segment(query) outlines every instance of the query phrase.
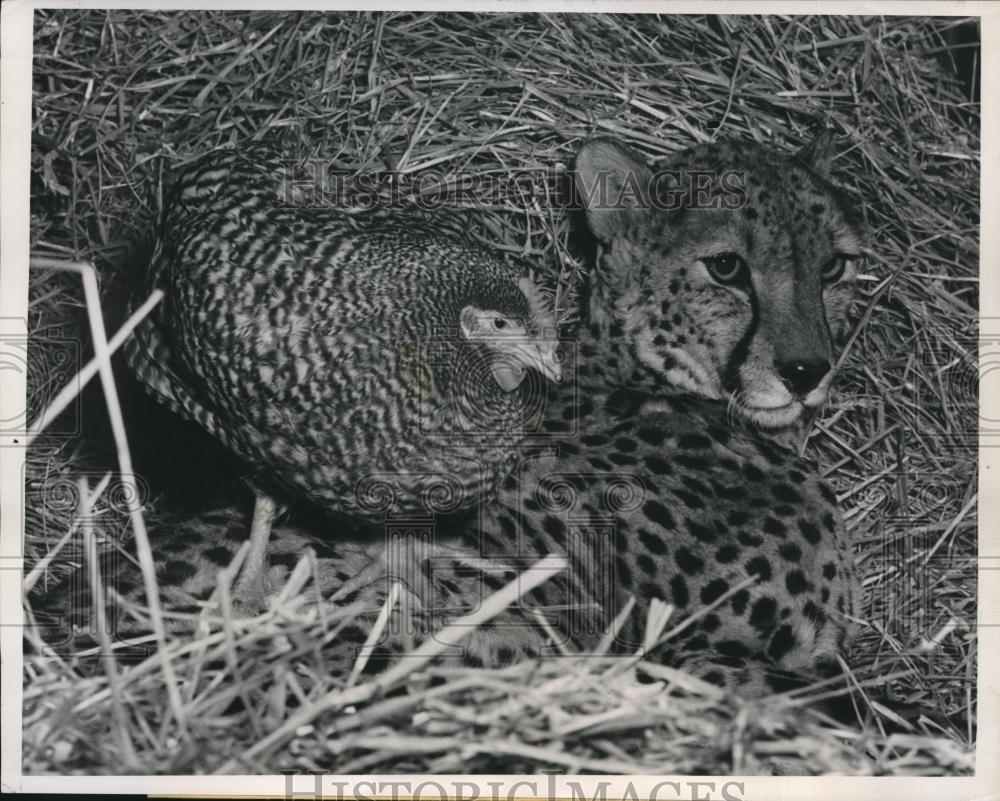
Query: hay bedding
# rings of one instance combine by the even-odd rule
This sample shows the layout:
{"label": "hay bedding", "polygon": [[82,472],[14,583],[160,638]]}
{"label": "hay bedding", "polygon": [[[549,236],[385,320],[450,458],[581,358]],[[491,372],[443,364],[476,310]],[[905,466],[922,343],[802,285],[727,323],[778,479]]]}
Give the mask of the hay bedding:
{"label": "hay bedding", "polygon": [[[802,712],[800,697],[759,710],[655,664],[626,669],[598,660],[519,665],[499,672],[431,668],[399,678],[390,697],[356,687],[349,713],[293,716],[341,705],[313,643],[330,636],[348,610],[306,611],[303,573],[286,592],[287,605],[230,634],[169,640],[189,719],[184,731],[165,702],[163,676],[155,657],[83,675],[71,647],[45,647],[30,627],[25,642],[24,768],[27,773],[189,772],[320,768],[342,772],[693,772],[951,774],[972,772],[975,729],[976,476],[979,123],[976,23],[961,19],[448,14],[184,13],[61,10],[36,13],[31,223],[32,255],[93,261],[102,276],[104,312],[113,331],[134,245],[150,230],[162,167],[226,143],[277,137],[299,159],[332,157],[345,170],[396,170],[401,180],[379,191],[411,203],[416,179],[432,170],[447,183],[463,177],[473,186],[447,206],[487,243],[534,264],[570,322],[582,261],[559,197],[560,173],[586,137],[615,135],[655,158],[696,142],[729,135],[796,147],[820,124],[843,136],[834,174],[862,207],[871,233],[863,315],[840,372],[839,392],[814,426],[808,444],[839,489],[869,588],[861,649],[878,657],[857,679],[886,685],[858,696],[867,725],[852,731]],[[78,476],[94,485],[115,465],[99,390],[91,388],[35,442],[29,454],[26,548],[30,570],[74,524]],[[121,382],[152,537],[191,501],[234,483],[237,472],[195,431],[152,407]],[[89,349],[78,280],[37,269],[31,273],[29,418],[41,410]],[[130,538],[117,480],[97,500],[92,525],[106,544]],[[917,711],[899,735],[883,731],[899,701]],[[53,559],[53,574],[75,563],[67,548]]]}

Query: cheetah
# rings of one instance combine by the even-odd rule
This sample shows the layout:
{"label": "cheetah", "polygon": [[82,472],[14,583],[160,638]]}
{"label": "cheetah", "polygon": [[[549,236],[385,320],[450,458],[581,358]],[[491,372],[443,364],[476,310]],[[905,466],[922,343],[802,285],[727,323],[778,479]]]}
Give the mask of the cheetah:
{"label": "cheetah", "polygon": [[[686,150],[654,174],[634,153],[609,140],[594,140],[579,153],[575,172],[598,249],[589,289],[589,319],[576,338],[577,382],[551,393],[536,455],[527,455],[491,502],[457,536],[422,568],[446,587],[463,566],[480,569],[487,589],[495,589],[515,571],[550,553],[567,555],[570,569],[521,599],[525,620],[546,609],[556,609],[549,626],[585,651],[596,644],[630,596],[637,606],[619,633],[616,649],[632,650],[643,641],[644,612],[655,598],[687,611],[724,600],[657,657],[749,694],[765,693],[782,675],[817,676],[829,672],[851,640],[860,603],[851,550],[833,493],[813,461],[794,452],[784,436],[827,399],[835,354],[846,334],[861,241],[854,212],[825,176],[831,140],[823,137],[792,160],[755,144],[716,144]],[[503,636],[490,631],[471,659],[491,664],[547,651],[546,633],[527,624],[516,636],[507,624]],[[710,174],[715,183],[677,201],[677,177]],[[737,203],[726,194],[735,185]]]}
{"label": "cheetah", "polygon": [[[599,138],[583,146],[574,171],[596,255],[589,277],[585,318],[571,348],[575,379],[547,389],[543,431],[524,443],[521,460],[494,497],[461,521],[425,525],[402,558],[377,560],[382,576],[357,574],[381,543],[317,542],[326,585],[344,603],[364,598],[376,610],[392,581],[403,581],[429,632],[472,607],[545,554],[565,555],[569,567],[466,639],[462,657],[470,664],[494,665],[552,653],[552,634],[584,652],[598,645],[630,599],[635,606],[613,638],[612,651],[631,654],[644,641],[643,625],[654,598],[685,612],[708,610],[670,642],[645,643],[650,656],[751,696],[770,692],[787,674],[809,677],[826,674],[851,643],[860,598],[852,555],[835,496],[814,462],[791,448],[788,436],[828,396],[836,353],[847,333],[861,240],[854,211],[826,177],[831,143],[825,136],[793,158],[752,143],[714,143],[681,151],[655,171],[618,142]],[[180,588],[189,600],[205,599],[214,587],[214,574],[235,550],[217,537],[203,546],[162,542],[168,565],[182,566]],[[309,538],[291,525],[276,530],[269,579],[277,583]],[[353,650],[365,633],[345,630],[342,644]],[[692,192],[682,184],[691,175],[708,176]],[[405,647],[400,639],[382,643],[389,652]]]}

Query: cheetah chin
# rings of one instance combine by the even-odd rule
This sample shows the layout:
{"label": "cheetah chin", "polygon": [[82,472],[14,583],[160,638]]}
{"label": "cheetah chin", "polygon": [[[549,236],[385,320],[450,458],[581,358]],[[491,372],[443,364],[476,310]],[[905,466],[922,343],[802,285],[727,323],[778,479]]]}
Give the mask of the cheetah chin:
{"label": "cheetah chin", "polygon": [[772,431],[788,428],[799,422],[805,412],[822,406],[828,398],[829,377],[805,397],[796,397],[786,392],[762,392],[750,393],[745,390],[737,392],[730,397],[731,410],[759,429]]}
{"label": "cheetah chin", "polygon": [[791,426],[800,419],[805,408],[804,404],[798,401],[793,401],[784,405],[771,407],[759,407],[746,404],[737,404],[735,408],[739,414],[756,427],[767,430],[781,429]]}

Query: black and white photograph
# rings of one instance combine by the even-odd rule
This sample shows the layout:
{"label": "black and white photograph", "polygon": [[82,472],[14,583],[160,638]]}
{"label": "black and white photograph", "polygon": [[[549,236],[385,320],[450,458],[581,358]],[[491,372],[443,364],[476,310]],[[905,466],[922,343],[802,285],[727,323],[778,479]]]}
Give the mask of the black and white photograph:
{"label": "black and white photograph", "polygon": [[472,10],[114,6],[21,7],[23,37],[4,20],[3,404],[4,707],[5,767],[28,783],[51,777],[283,777],[317,793],[325,776],[533,776],[530,788],[475,798],[545,797],[552,777],[675,777],[659,798],[755,798],[753,777],[983,778],[989,668],[983,663],[997,538],[979,524],[980,466],[1000,426],[979,405],[1000,340],[1000,318],[980,317],[982,44],[987,18],[980,5],[803,4],[687,7],[499,6]]}

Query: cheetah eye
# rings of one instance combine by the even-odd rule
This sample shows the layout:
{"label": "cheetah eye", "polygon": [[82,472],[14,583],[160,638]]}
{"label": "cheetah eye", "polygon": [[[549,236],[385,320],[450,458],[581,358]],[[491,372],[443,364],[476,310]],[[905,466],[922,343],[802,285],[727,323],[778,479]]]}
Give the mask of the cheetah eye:
{"label": "cheetah eye", "polygon": [[726,253],[702,259],[713,279],[722,284],[731,284],[746,281],[747,266],[742,257],[734,253]]}
{"label": "cheetah eye", "polygon": [[506,320],[502,318],[495,318],[493,321],[493,325],[494,329],[499,330],[504,330],[508,324]]}
{"label": "cheetah eye", "polygon": [[846,254],[837,254],[822,267],[821,274],[821,278],[824,283],[831,284],[840,280],[843,276],[851,260],[850,256]]}

